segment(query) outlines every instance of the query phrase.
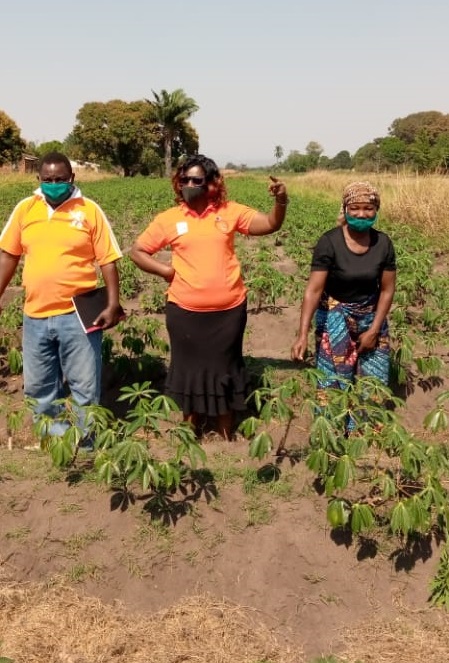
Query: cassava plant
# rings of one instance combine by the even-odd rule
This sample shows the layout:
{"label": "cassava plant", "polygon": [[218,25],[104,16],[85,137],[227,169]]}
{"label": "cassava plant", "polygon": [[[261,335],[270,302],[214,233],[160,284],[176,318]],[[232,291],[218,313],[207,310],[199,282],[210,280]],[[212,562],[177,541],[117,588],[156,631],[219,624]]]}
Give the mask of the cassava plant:
{"label": "cassava plant", "polygon": [[416,383],[427,383],[431,384],[440,381],[444,365],[442,360],[437,355],[433,353],[433,339],[425,336],[423,340],[424,351],[417,352],[417,338],[409,332],[403,333],[396,329],[392,334],[392,339],[393,349],[391,357],[391,380],[398,385],[405,386],[408,394],[411,391]]}
{"label": "cassava plant", "polygon": [[249,400],[254,404],[257,416],[251,416],[242,421],[238,429],[249,442],[249,457],[261,459],[273,450],[274,446],[273,435],[273,424],[276,429],[281,431],[281,441],[277,446],[279,451],[295,413],[292,402],[299,392],[300,386],[298,380],[292,378],[276,386],[274,378],[266,371],[262,377],[262,386],[254,391]]}
{"label": "cassava plant", "polygon": [[291,279],[285,274],[280,271],[273,263],[276,259],[272,249],[262,244],[254,254],[249,251],[245,253],[242,259],[242,270],[245,276],[245,282],[248,288],[248,302],[254,306],[255,313],[259,313],[262,309],[267,309],[273,312],[277,312],[279,299],[288,296]]}
{"label": "cassava plant", "polygon": [[157,319],[149,317],[142,317],[135,314],[130,314],[125,321],[119,323],[114,332],[114,338],[109,334],[104,335],[102,347],[103,362],[112,366],[117,376],[131,376],[138,379],[141,375],[150,373],[161,361],[160,357],[168,351],[168,343],[160,336],[161,324]]}
{"label": "cassava plant", "polygon": [[6,423],[7,446],[10,451],[13,447],[14,438],[18,431],[23,428],[23,424],[27,416],[31,416],[31,399],[18,400],[7,394],[3,394],[0,403],[0,412],[5,417]]}
{"label": "cassava plant", "polygon": [[441,552],[437,570],[430,582],[430,595],[429,600],[433,606],[445,608],[444,609],[449,612],[449,543],[447,540]]}
{"label": "cassava plant", "polygon": [[[179,409],[174,402],[151,387],[150,382],[123,387],[118,400],[128,402],[130,406],[125,418],[117,418],[107,409],[100,406],[76,407],[71,399],[56,402],[55,406],[64,406],[56,421],[63,421],[69,426],[63,435],[48,435],[49,426],[56,420],[42,415],[36,425],[36,431],[42,441],[42,447],[48,451],[55,465],[62,468],[73,466],[87,439],[92,441],[95,451],[94,470],[97,480],[128,493],[131,484],[138,483],[144,491],[150,490],[161,491],[176,489],[188,470],[187,461],[192,469],[206,461],[206,454],[197,441],[193,430],[189,424],[177,422]],[[155,459],[151,446],[159,438],[165,438],[174,450],[172,456],[162,460]]]}
{"label": "cassava plant", "polygon": [[21,347],[21,341],[19,333],[22,323],[22,317],[23,297],[14,297],[1,312],[0,317],[0,360],[10,373],[14,375],[18,375],[22,372],[23,362]]}
{"label": "cassava plant", "polygon": [[[449,518],[448,496],[444,480],[449,472],[449,457],[446,445],[428,445],[405,429],[395,410],[401,407],[403,401],[393,396],[388,388],[373,378],[359,378],[355,384],[347,383],[344,388],[326,389],[324,396],[317,388],[321,376],[314,368],[302,372],[300,378],[287,380],[283,385],[265,387],[254,394],[258,415],[242,422],[241,431],[250,438],[250,455],[261,458],[273,448],[272,436],[267,429],[268,424],[289,427],[296,416],[308,415],[311,419],[309,445],[306,454],[306,463],[321,483],[328,500],[327,516],[332,528],[348,527],[357,535],[369,531],[375,526],[385,526],[403,540],[414,534],[426,535],[435,527],[442,531],[446,529]],[[435,427],[446,421],[438,410],[432,418]],[[353,432],[348,432],[348,421],[353,423]]]}

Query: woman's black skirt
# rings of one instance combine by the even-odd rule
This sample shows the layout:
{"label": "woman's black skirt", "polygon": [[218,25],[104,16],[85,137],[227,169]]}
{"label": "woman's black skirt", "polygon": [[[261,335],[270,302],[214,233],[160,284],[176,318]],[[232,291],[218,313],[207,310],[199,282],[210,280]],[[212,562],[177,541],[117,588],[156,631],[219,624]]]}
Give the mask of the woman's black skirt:
{"label": "woman's black skirt", "polygon": [[172,398],[182,410],[186,416],[194,412],[214,417],[230,411],[246,410],[245,400],[249,390],[249,379],[245,369],[242,353],[243,337],[247,320],[246,301],[235,308],[223,311],[199,312],[186,310],[171,302],[166,303],[166,321],[171,347],[171,359],[166,382],[166,394]]}

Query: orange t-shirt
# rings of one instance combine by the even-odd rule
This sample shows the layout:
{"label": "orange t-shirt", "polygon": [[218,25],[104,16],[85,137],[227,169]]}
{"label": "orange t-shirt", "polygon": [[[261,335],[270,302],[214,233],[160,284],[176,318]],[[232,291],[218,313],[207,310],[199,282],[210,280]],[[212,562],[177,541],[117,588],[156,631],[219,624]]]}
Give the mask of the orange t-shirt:
{"label": "orange t-shirt", "polygon": [[240,265],[234,250],[234,232],[248,234],[250,225],[257,211],[244,205],[231,201],[216,209],[209,207],[200,215],[183,204],[157,215],[138,239],[139,245],[151,255],[169,245],[172,250],[172,265],[175,271],[175,275],[168,289],[168,300],[188,310],[200,311],[224,310],[236,307],[245,300],[246,290],[241,275]]}
{"label": "orange t-shirt", "polygon": [[77,188],[70,198],[52,212],[42,195],[38,193],[19,202],[12,213],[0,236],[0,249],[17,256],[24,255],[23,281],[26,297],[23,311],[30,317],[42,318],[67,313],[74,310],[72,296],[97,287],[96,263],[101,266],[117,260],[122,254],[108,221],[100,207],[92,200],[83,197]]}

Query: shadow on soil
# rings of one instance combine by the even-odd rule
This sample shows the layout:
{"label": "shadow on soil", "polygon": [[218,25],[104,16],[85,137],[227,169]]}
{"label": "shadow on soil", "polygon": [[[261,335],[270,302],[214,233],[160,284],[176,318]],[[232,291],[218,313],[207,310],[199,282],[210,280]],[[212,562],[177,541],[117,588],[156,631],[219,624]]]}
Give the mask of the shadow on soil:
{"label": "shadow on soil", "polygon": [[[142,503],[142,512],[148,514],[151,520],[157,520],[167,526],[175,526],[180,519],[192,512],[195,503],[201,500],[208,504],[219,496],[213,473],[206,468],[189,470],[187,475],[183,478],[177,489],[167,490],[159,490],[141,495],[130,490],[115,486],[111,488],[110,510],[124,512],[137,503]],[[79,484],[86,479],[86,475],[93,469],[93,459],[88,459],[82,463],[75,469],[69,470],[66,476],[66,482],[71,486]]]}
{"label": "shadow on soil", "polygon": [[[396,548],[389,554],[388,558],[394,565],[395,572],[403,571],[408,572],[412,571],[418,561],[420,561],[424,563],[430,559],[434,552],[434,548],[439,546],[443,541],[443,537],[437,532],[426,535],[413,535],[404,540],[402,545]],[[357,560],[362,561],[366,559],[374,559],[380,551],[380,542],[373,538],[365,537],[356,535],[355,538],[351,531],[345,528],[331,529],[330,538],[338,547],[342,545],[347,548],[358,545]]]}

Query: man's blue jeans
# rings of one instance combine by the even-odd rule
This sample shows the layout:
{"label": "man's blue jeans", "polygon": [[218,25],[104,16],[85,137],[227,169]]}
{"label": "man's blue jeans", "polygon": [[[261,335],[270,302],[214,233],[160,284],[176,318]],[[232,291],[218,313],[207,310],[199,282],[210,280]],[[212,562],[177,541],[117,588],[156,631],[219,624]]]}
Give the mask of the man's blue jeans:
{"label": "man's blue jeans", "polygon": [[[63,408],[54,405],[54,401],[63,398],[65,394],[63,382],[66,381],[73,399],[78,406],[85,406],[99,403],[101,386],[101,357],[102,331],[97,331],[87,334],[83,330],[75,312],[44,318],[33,318],[23,315],[23,357],[24,395],[33,399],[36,403],[34,410],[35,415],[44,414],[53,417],[59,416]],[[69,426],[68,422],[58,419],[48,430],[48,435],[62,435]],[[77,425],[84,429],[84,419],[81,412]]]}

